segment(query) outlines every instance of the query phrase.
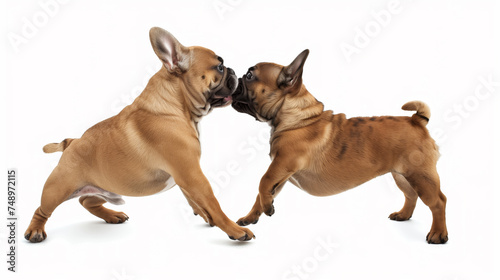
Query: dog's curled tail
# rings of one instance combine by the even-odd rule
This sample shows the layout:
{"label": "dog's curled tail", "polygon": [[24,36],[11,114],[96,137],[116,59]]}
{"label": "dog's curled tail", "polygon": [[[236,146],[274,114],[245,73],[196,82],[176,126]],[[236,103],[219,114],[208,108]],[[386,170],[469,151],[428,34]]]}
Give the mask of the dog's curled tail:
{"label": "dog's curled tail", "polygon": [[65,150],[71,143],[71,142],[76,139],[69,138],[65,139],[62,142],[58,143],[52,143],[48,144],[43,147],[43,151],[46,153],[52,153],[61,151],[61,152]]}
{"label": "dog's curled tail", "polygon": [[412,102],[408,102],[402,106],[402,109],[408,111],[418,111],[412,117],[412,121],[419,123],[425,126],[429,121],[431,113],[430,114],[430,109],[428,105],[421,101],[410,101]]}

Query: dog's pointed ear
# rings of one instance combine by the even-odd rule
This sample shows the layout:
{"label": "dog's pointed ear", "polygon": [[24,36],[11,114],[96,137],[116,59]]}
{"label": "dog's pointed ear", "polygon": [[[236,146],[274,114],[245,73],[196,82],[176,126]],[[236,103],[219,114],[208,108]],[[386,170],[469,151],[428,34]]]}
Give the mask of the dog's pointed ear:
{"label": "dog's pointed ear", "polygon": [[167,70],[174,72],[178,70],[182,72],[187,71],[190,65],[190,55],[189,49],[181,44],[172,34],[165,30],[159,27],[152,27],[149,33],[152,46],[154,51],[159,58],[163,63]]}
{"label": "dog's pointed ear", "polygon": [[302,78],[303,67],[307,58],[309,53],[308,48],[299,54],[290,65],[284,67],[278,77],[277,84],[278,82],[278,87],[283,88],[287,88],[294,87],[301,84]]}

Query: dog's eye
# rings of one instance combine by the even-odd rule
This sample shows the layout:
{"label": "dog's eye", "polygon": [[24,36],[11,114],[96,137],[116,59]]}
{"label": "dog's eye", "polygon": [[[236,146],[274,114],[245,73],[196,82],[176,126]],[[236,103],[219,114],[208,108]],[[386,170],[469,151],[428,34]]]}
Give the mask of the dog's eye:
{"label": "dog's eye", "polygon": [[245,77],[247,80],[251,80],[253,78],[253,74],[249,71],[245,76]]}
{"label": "dog's eye", "polygon": [[223,63],[219,64],[217,67],[217,70],[222,73],[223,73],[224,69],[223,65],[221,64]]}

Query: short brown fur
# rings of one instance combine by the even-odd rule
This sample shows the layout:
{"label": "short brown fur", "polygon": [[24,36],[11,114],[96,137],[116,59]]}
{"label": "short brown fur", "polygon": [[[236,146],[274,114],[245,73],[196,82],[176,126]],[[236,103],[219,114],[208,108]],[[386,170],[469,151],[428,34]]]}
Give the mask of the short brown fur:
{"label": "short brown fur", "polygon": [[[142,94],[130,105],[125,108],[117,115],[101,122],[88,129],[80,139],[67,139],[60,143],[49,144],[44,147],[45,152],[63,151],[60,161],[47,180],[43,190],[40,207],[36,210],[32,220],[24,235],[26,239],[32,242],[41,242],[46,238],[45,223],[58,205],[67,200],[81,195],[80,202],[88,211],[109,223],[123,223],[129,218],[126,214],[108,209],[101,205],[107,202],[123,203],[119,195],[134,196],[144,196],[158,193],[176,183],[180,188],[191,206],[195,214],[199,214],[208,224],[220,227],[232,239],[243,241],[255,237],[252,232],[237,225],[224,214],[212,191],[211,187],[200,166],[201,151],[197,126],[200,119],[215,107],[228,105],[237,82],[233,69],[222,67],[222,60],[211,50],[201,47],[183,47],[169,32],[157,27],[151,29],[150,36],[154,51],[163,63],[161,70],[152,77]],[[173,177],[174,183],[169,186],[168,182]]]}
{"label": "short brown fur", "polygon": [[238,111],[248,113],[259,120],[269,122],[272,128],[270,142],[272,163],[260,181],[259,192],[255,204],[247,216],[239,219],[238,224],[245,225],[257,222],[262,212],[271,216],[274,212],[273,201],[281,190],[285,182],[289,181],[311,195],[320,196],[333,195],[348,190],[376,177],[390,172],[405,195],[405,204],[399,212],[392,213],[388,218],[400,221],[411,218],[418,196],[429,207],[433,215],[433,222],[426,240],[430,243],[445,243],[448,239],[445,217],[446,198],[441,191],[436,165],[439,155],[438,148],[425,127],[430,116],[429,107],[420,101],[407,102],[402,109],[418,111],[411,117],[359,117],[347,119],[344,114],[335,114],[331,111],[325,111],[322,103],[318,101],[310,94],[302,83],[302,70],[308,51],[304,51],[290,65],[285,67],[272,63],[258,63],[240,81],[241,85],[234,95],[233,107]]}

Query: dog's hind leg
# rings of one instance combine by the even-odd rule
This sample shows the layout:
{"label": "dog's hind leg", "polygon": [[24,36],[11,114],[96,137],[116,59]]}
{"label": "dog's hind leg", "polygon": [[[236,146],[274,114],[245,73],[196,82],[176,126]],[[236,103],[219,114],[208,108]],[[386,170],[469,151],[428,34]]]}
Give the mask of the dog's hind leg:
{"label": "dog's hind leg", "polygon": [[448,235],[445,217],[445,208],[447,200],[446,196],[441,191],[439,177],[434,167],[433,169],[424,171],[416,172],[406,176],[405,177],[414,188],[421,199],[431,210],[433,218],[433,222],[429,233],[426,238],[428,243],[439,244],[445,244],[448,240]]}
{"label": "dog's hind leg", "polygon": [[392,171],[392,175],[396,183],[400,190],[404,193],[405,197],[405,202],[403,208],[399,212],[395,212],[389,215],[390,220],[405,221],[410,219],[412,215],[415,208],[418,197],[418,195],[414,188],[410,184],[403,175],[393,172]]}
{"label": "dog's hind leg", "polygon": [[129,219],[129,218],[126,214],[122,212],[118,212],[104,207],[103,204],[109,201],[100,196],[94,195],[84,195],[80,197],[79,201],[83,207],[85,207],[89,212],[98,217],[102,219],[108,223],[117,224],[122,223]]}
{"label": "dog's hind leg", "polygon": [[46,239],[47,235],[44,228],[48,219],[52,214],[56,207],[69,198],[72,193],[78,188],[78,181],[72,172],[63,168],[59,165],[53,171],[45,183],[41,199],[41,205],[36,210],[29,226],[25,233],[25,238],[31,242],[36,243],[41,242]]}

